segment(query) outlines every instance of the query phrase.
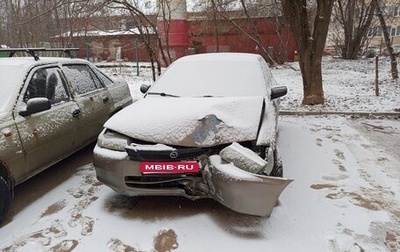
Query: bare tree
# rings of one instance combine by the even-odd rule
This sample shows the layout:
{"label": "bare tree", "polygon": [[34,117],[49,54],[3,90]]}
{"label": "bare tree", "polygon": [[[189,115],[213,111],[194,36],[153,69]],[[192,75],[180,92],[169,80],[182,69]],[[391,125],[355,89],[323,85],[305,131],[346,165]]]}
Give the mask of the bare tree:
{"label": "bare tree", "polygon": [[[250,25],[250,30],[246,29],[233,18],[228,14],[230,9],[226,7],[233,3],[230,1],[227,2],[223,0],[212,0],[213,6],[220,16],[226,20],[227,20],[244,34],[252,41],[254,42],[256,46],[261,50],[261,54],[270,65],[274,65],[276,64],[271,55],[269,55],[268,51],[261,39],[258,29],[255,24],[250,12],[248,8],[248,3],[244,0],[240,0],[239,2],[244,15]],[[216,6],[216,2],[218,3]]]}
{"label": "bare tree", "polygon": [[382,11],[380,4],[377,0],[373,0],[373,2],[375,2],[377,10],[377,15],[379,19],[383,32],[385,42],[389,55],[391,59],[391,70],[392,78],[394,79],[399,79],[397,65],[397,60],[394,54],[393,53],[393,47],[392,49],[389,33]]}
{"label": "bare tree", "polygon": [[357,59],[359,55],[360,50],[364,44],[373,19],[376,6],[375,1],[359,0],[337,0],[334,6],[332,22],[333,24],[337,24],[341,27],[341,31],[344,35],[342,41],[341,36],[337,36],[336,39],[337,44],[342,47],[342,56],[346,59]]}
{"label": "bare tree", "polygon": [[[161,75],[161,66],[163,65],[168,66],[171,61],[170,59],[163,49],[163,45],[162,40],[157,30],[157,26],[155,22],[151,20],[149,16],[141,10],[141,8],[131,1],[121,0],[105,0],[105,2],[109,8],[117,8],[125,10],[129,12],[133,20],[135,20],[136,26],[140,34],[138,34],[145,45],[151,62],[153,76],[153,80],[157,79],[156,78],[156,67],[157,69],[157,75]],[[152,41],[155,37],[157,47]],[[163,63],[159,60],[160,56]]]}
{"label": "bare tree", "polygon": [[[2,13],[1,21],[2,33],[0,39],[1,43],[9,44],[15,47],[20,46],[42,46],[48,44],[52,37],[69,31],[71,37],[74,32],[87,28],[89,20],[83,17],[90,16],[103,5],[97,0],[90,0],[86,1],[80,0],[43,0],[39,1],[31,0],[6,0],[1,2]],[[67,40],[62,42],[64,46],[70,42]],[[82,20],[88,21],[84,24]]]}
{"label": "bare tree", "polygon": [[212,17],[214,28],[214,34],[215,40],[216,52],[220,51],[219,50],[219,36],[218,31],[217,18],[217,14],[218,12],[215,0],[210,0],[212,7]]}
{"label": "bare tree", "polygon": [[251,25],[251,29],[253,30],[253,34],[255,35],[253,40],[261,50],[264,57],[271,65],[275,65],[275,62],[271,56],[263,45],[258,29],[254,23],[249,13],[248,9],[244,0],[240,0],[244,13],[248,21]]}
{"label": "bare tree", "polygon": [[306,105],[324,104],[324,96],[322,80],[322,72],[321,63],[331,17],[334,0],[317,0],[313,1],[301,0],[291,1],[293,0],[282,0],[283,13],[290,26],[297,45],[300,67],[303,79],[303,104]]}

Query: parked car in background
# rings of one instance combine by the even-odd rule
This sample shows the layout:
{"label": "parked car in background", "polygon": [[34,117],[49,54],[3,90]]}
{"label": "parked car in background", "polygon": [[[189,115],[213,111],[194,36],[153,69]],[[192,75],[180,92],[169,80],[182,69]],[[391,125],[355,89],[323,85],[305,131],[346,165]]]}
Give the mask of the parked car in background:
{"label": "parked car in background", "polygon": [[372,58],[380,55],[381,54],[381,50],[380,47],[376,46],[370,46],[366,48],[365,52],[365,56],[368,58]]}
{"label": "parked car in background", "polygon": [[[23,51],[30,53],[33,57],[9,57],[0,59],[0,157],[0,220],[4,219],[11,201],[14,187],[31,177],[96,140],[105,122],[111,115],[133,102],[126,82],[120,80],[114,81],[108,77],[87,60],[57,57],[53,58],[36,56],[39,51],[49,51],[55,49],[18,49],[6,48],[10,56],[16,52]],[[70,49],[57,49],[68,53]]]}
{"label": "parked car in background", "polygon": [[211,53],[187,56],[176,60],[151,87],[141,87],[142,92],[146,92],[145,97],[117,113],[106,122],[95,147],[93,161],[98,179],[119,193],[131,196],[147,196],[156,195],[183,196],[191,199],[212,198],[235,211],[252,215],[269,216],[280,194],[291,181],[282,177],[282,168],[276,145],[279,98],[288,92],[285,86],[278,87],[265,60],[260,55],[241,53]]}
{"label": "parked car in background", "polygon": [[340,55],[340,51],[338,50],[339,46],[333,45],[329,45],[324,48],[324,55],[338,56]]}

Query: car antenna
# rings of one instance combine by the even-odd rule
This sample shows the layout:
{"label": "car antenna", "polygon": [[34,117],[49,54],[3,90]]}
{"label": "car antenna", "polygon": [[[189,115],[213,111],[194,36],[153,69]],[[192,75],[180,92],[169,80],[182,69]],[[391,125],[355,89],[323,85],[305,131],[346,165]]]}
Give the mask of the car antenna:
{"label": "car antenna", "polygon": [[26,51],[28,54],[34,57],[35,61],[38,61],[39,59],[38,55],[35,53],[35,49],[29,48],[27,48]]}

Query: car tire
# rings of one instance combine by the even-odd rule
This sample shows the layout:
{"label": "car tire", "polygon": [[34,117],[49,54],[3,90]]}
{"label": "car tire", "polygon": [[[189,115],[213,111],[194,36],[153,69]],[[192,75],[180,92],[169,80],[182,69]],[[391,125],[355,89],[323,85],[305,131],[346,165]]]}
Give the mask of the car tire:
{"label": "car tire", "polygon": [[9,184],[5,178],[1,176],[0,177],[0,221],[1,223],[4,219],[8,211],[10,204],[12,195],[11,192],[9,185]]}

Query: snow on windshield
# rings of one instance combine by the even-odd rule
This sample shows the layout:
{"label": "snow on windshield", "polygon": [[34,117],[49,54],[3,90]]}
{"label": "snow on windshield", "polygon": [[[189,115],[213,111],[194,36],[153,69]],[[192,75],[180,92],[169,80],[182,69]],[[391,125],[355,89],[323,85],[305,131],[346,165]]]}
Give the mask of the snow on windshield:
{"label": "snow on windshield", "polygon": [[187,61],[185,62],[179,62],[171,65],[155,84],[149,92],[161,92],[174,95],[183,96],[202,96],[206,95],[217,96],[255,96],[264,95],[266,92],[263,76],[258,62],[242,61],[212,61],[208,62],[196,61]]}
{"label": "snow on windshield", "polygon": [[10,107],[9,104],[14,102],[15,100],[15,95],[14,95],[20,87],[20,83],[22,83],[22,70],[20,67],[14,66],[6,66],[2,65],[4,66],[0,66],[0,88],[1,92],[0,103],[0,112],[6,112],[8,107]]}

